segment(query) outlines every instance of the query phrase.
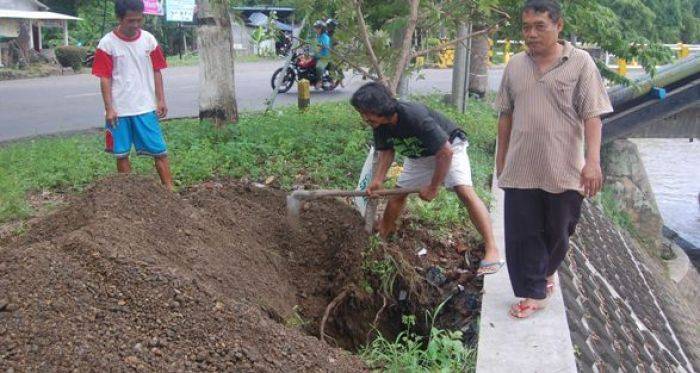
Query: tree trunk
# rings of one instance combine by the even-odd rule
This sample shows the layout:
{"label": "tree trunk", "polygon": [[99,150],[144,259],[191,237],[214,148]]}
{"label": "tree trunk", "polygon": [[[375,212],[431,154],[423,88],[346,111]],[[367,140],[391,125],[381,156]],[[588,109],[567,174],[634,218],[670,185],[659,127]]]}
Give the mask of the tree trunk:
{"label": "tree trunk", "polygon": [[[407,72],[403,72],[400,77],[397,85],[395,91],[396,96],[403,99],[406,99],[410,93],[410,88],[409,83],[411,74]],[[391,35],[391,39],[392,47],[397,49],[401,47],[403,41],[406,28],[401,28],[394,31]]]}
{"label": "tree trunk", "polygon": [[[452,82],[451,101],[454,106],[461,110],[465,97],[464,86],[466,70],[466,55],[467,51],[466,46],[467,41],[463,41],[456,44],[453,65]],[[465,23],[460,22],[458,26],[458,31],[457,38],[465,37],[469,32]]]}
{"label": "tree trunk", "polygon": [[408,22],[405,28],[402,28],[403,38],[399,44],[394,44],[393,48],[399,48],[399,56],[396,65],[394,75],[390,82],[390,90],[395,93],[398,93],[400,97],[406,97],[409,92],[409,84],[410,74],[406,74],[405,71],[412,57],[413,42],[413,38],[417,23],[418,17],[419,0],[410,0],[410,9]]}
{"label": "tree trunk", "polygon": [[238,115],[235,94],[234,65],[235,57],[230,15],[228,9],[228,2],[220,0],[197,0],[198,11],[197,44],[199,48],[200,63],[199,74],[200,87],[199,92],[199,120],[212,119],[217,127],[221,127],[227,123],[236,123]]}
{"label": "tree trunk", "polygon": [[[485,34],[481,34],[472,38],[471,59],[471,68],[469,84],[469,93],[483,98],[488,90],[488,67],[489,35]],[[483,29],[480,27],[476,29]]]}

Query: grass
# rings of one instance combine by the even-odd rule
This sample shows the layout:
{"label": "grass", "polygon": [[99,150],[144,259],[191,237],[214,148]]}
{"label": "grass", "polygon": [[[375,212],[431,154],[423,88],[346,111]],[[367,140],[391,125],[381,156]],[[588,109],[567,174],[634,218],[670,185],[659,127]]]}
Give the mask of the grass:
{"label": "grass", "polygon": [[20,69],[5,67],[0,68],[0,80],[19,79],[25,79],[50,76],[52,72],[56,71],[56,67],[50,64],[44,63],[35,63],[30,65],[25,69]]}
{"label": "grass", "polygon": [[[262,181],[272,176],[285,189],[299,182],[333,188],[354,188],[371,139],[371,134],[362,123],[358,114],[346,103],[325,103],[313,106],[303,113],[291,106],[267,115],[259,113],[243,113],[238,124],[220,131],[194,120],[175,120],[163,123],[163,128],[169,147],[171,165],[176,185],[185,186],[218,176],[244,178],[254,181]],[[95,180],[115,172],[114,159],[102,152],[103,138],[101,134],[82,134],[64,137],[31,139],[0,146],[0,222],[25,217],[32,213],[25,199],[28,193],[44,190],[78,191]],[[442,111],[466,129],[470,140],[469,152],[476,191],[486,200],[489,195],[488,182],[491,172],[495,131],[495,116],[486,103],[473,103],[469,115],[463,117],[431,97],[423,99],[430,105]],[[437,222],[441,225],[458,224],[468,221],[465,209],[455,202],[450,194],[443,192],[432,205],[413,201],[410,208],[422,218]],[[134,171],[140,173],[154,173],[150,158],[132,157]]]}
{"label": "grass", "polygon": [[[197,53],[189,52],[184,54],[183,55],[181,60],[179,55],[168,56],[166,57],[167,61],[169,67],[174,67],[195,66],[199,64],[199,57]],[[236,56],[235,63],[249,63],[265,61],[271,61],[275,60],[275,57],[263,57],[256,55],[240,55]]]}
{"label": "grass", "polygon": [[636,235],[636,229],[628,213],[624,211],[617,200],[615,199],[613,191],[608,187],[604,187],[599,196],[599,201],[603,208],[604,213],[619,227],[624,230]]}
{"label": "grass", "polygon": [[[465,346],[461,339],[462,335],[461,331],[451,331],[441,330],[432,326],[429,336],[425,337],[413,333],[411,329],[415,324],[415,316],[404,316],[402,320],[404,325],[404,330],[392,341],[386,339],[381,335],[360,351],[361,358],[368,363],[371,369],[377,369],[387,372],[475,372],[476,351]],[[431,315],[433,322],[446,302],[444,302]]]}

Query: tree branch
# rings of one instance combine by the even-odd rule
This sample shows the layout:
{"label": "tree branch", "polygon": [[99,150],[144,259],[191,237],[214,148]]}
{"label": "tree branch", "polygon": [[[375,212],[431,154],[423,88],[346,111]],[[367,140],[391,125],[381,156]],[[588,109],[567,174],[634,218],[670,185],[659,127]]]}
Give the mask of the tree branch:
{"label": "tree branch", "polygon": [[338,51],[337,52],[337,48],[333,48],[332,50],[331,48],[331,54],[334,54],[338,56],[341,60],[349,65],[349,66],[358,71],[365,77],[369,78],[373,80],[378,80],[380,79],[376,76],[372,75],[369,71],[353,62],[344,55]]}
{"label": "tree branch", "polygon": [[385,81],[379,62],[372,46],[370,40],[367,26],[365,22],[364,17],[362,10],[361,0],[353,0],[356,9],[359,25],[359,31],[371,62],[373,67],[377,73],[377,77],[379,81]]}
{"label": "tree branch", "polygon": [[390,86],[391,91],[396,92],[401,79],[404,73],[405,68],[411,58],[411,53],[410,53],[413,34],[415,30],[418,18],[418,11],[420,0],[411,0],[409,21],[405,32],[401,47],[401,53],[398,61],[397,62],[395,73]]}
{"label": "tree branch", "polygon": [[427,55],[429,53],[443,50],[447,48],[463,41],[469,38],[484,34],[489,33],[498,29],[503,22],[505,22],[505,19],[503,19],[497,23],[490,26],[485,29],[471,33],[469,34],[452,40],[441,44],[435,47],[422,50],[411,53],[410,58]]}

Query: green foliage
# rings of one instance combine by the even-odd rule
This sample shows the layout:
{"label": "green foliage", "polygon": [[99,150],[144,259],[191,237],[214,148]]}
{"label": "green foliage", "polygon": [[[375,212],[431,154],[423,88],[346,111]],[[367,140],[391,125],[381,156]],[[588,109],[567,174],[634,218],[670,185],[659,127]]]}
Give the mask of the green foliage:
{"label": "green foliage", "polygon": [[[568,38],[575,34],[579,41],[596,44],[604,50],[627,60],[637,59],[647,72],[654,74],[656,65],[669,63],[674,53],[659,43],[675,43],[679,41],[682,24],[674,14],[679,3],[686,0],[594,0],[587,1],[570,0],[561,1],[564,14],[564,31],[561,37]],[[519,0],[501,0],[500,4],[502,9],[511,15],[511,23],[499,32],[499,37],[517,40],[522,39],[521,26],[521,8],[523,3]],[[606,69],[600,69],[604,76],[620,83],[627,82],[621,77],[615,77],[616,73]],[[687,22],[690,28],[697,23],[697,17]],[[657,23],[664,26],[656,27]]]}
{"label": "green foliage", "polygon": [[311,322],[304,319],[301,314],[301,308],[298,304],[293,307],[292,313],[285,321],[285,325],[288,327],[302,329]]}
{"label": "green foliage", "polygon": [[[305,113],[291,107],[265,115],[258,113],[242,113],[238,124],[219,131],[209,124],[201,124],[196,120],[173,120],[162,124],[169,147],[171,168],[177,185],[189,185],[217,176],[227,176],[260,182],[273,175],[282,187],[289,188],[296,182],[332,188],[354,188],[366,156],[371,134],[355,111],[346,103],[326,103],[311,106]],[[45,189],[78,190],[96,179],[114,173],[114,159],[100,152],[104,141],[102,134],[81,134],[57,138],[42,138],[15,142],[0,147],[0,221],[18,218],[30,212],[25,200],[26,193]],[[492,138],[488,141],[480,131],[472,133],[468,132],[471,143],[470,152],[475,179],[481,186],[488,177],[477,173],[492,168],[494,152],[479,154],[488,142],[494,143],[495,132],[491,132]],[[494,127],[494,114],[486,115],[487,106],[473,105],[467,117],[446,110],[445,115],[471,128],[477,120],[483,127]],[[154,173],[150,158],[132,157],[134,171],[138,173]],[[427,99],[428,104],[442,111],[443,106],[436,104],[434,99]],[[487,190],[477,184],[477,190]]]}
{"label": "green foliage", "polygon": [[[410,330],[415,324],[415,316],[403,316],[402,321],[405,329],[397,336],[395,340],[391,341],[380,335],[367,346],[360,351],[360,356],[372,368],[388,372],[475,372],[476,351],[465,346],[462,341],[462,333],[458,331],[449,331],[436,328],[433,323],[431,327],[429,336],[425,337],[416,334]],[[433,322],[445,303],[442,303],[431,316]]]}
{"label": "green foliage", "polygon": [[82,18],[83,21],[69,23],[70,31],[71,36],[74,38],[75,42],[89,48],[95,48],[103,35],[116,27],[117,23],[114,13],[114,6],[113,2],[107,2],[105,8],[105,2],[101,1],[87,1],[78,7],[76,16]]}
{"label": "green foliage", "polygon": [[62,46],[55,49],[55,53],[56,57],[60,64],[64,67],[71,67],[75,72],[79,72],[82,68],[83,61],[85,58],[87,52],[85,48],[78,47],[72,46]]}
{"label": "green foliage", "polygon": [[619,203],[615,198],[614,194],[608,187],[604,187],[598,198],[606,215],[619,227],[631,233],[636,234],[636,230],[630,216],[622,208]]}
{"label": "green foliage", "polygon": [[385,295],[390,297],[393,292],[393,286],[395,282],[397,274],[397,265],[394,259],[387,253],[382,254],[377,250],[382,246],[381,239],[376,235],[369,237],[369,243],[367,249],[362,252],[363,261],[362,262],[362,268],[365,275],[363,284],[362,285],[363,289],[369,293],[374,292],[367,279],[372,278],[380,279],[379,290]]}

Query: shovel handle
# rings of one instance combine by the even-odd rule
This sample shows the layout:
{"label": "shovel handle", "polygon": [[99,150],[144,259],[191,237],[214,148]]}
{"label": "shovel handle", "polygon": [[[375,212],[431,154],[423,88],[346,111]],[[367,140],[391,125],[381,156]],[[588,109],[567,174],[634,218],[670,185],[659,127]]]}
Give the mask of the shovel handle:
{"label": "shovel handle", "polygon": [[303,199],[312,199],[326,197],[353,197],[368,196],[369,198],[373,198],[385,196],[400,195],[419,193],[422,188],[398,188],[394,189],[384,189],[375,191],[372,197],[369,197],[365,191],[328,190],[304,191],[304,194],[299,196]]}

